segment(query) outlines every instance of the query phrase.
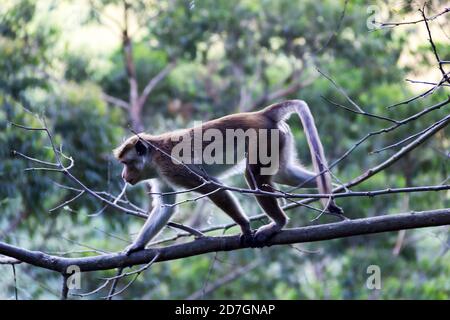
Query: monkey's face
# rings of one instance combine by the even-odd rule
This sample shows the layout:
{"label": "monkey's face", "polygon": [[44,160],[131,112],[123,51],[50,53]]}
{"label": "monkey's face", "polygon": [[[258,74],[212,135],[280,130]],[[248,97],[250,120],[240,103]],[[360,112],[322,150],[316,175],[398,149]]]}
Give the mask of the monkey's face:
{"label": "monkey's face", "polygon": [[124,166],[121,174],[124,181],[133,185],[141,181],[155,177],[151,168],[151,159],[149,149],[139,140],[134,147],[129,150],[119,159]]}
{"label": "monkey's face", "polygon": [[127,160],[127,162],[123,162],[124,165],[121,176],[126,182],[132,185],[134,185],[144,179],[141,176],[142,169],[138,168],[141,167],[133,161],[128,162]]}

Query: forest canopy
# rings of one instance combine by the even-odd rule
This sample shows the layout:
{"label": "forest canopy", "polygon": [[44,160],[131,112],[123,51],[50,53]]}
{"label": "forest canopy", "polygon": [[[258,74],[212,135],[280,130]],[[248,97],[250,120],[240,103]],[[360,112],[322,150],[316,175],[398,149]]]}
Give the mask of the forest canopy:
{"label": "forest canopy", "polygon": [[[42,0],[5,0],[0,6],[0,299],[103,299],[450,299],[450,221],[450,139],[448,133],[450,94],[450,8],[441,1],[425,1],[205,0],[85,0],[65,1]],[[205,197],[185,192],[178,195],[177,214],[144,253],[122,259],[115,256],[133,241],[152,205],[148,184],[126,185],[121,178],[122,165],[113,157],[113,149],[136,132],[159,134],[234,113],[255,111],[286,99],[301,99],[309,102],[330,166],[337,202],[345,211],[345,220],[323,212],[313,189],[274,191],[289,217],[289,230],[274,239],[274,245],[261,248],[245,248],[236,243],[240,229]],[[248,188],[241,174],[226,178],[255,229],[268,222],[253,197],[242,190]],[[311,167],[307,142],[300,121],[292,117],[289,121],[301,163]],[[78,288],[66,287],[63,268],[70,264],[68,258],[86,259]],[[374,265],[381,274],[381,286],[372,287],[367,284]],[[331,224],[328,235],[325,225]]]}

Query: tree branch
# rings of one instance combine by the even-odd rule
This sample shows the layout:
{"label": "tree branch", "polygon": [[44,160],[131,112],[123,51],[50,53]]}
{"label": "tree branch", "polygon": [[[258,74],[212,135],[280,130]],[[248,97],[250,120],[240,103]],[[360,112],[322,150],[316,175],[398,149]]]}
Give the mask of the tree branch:
{"label": "tree branch", "polygon": [[298,71],[293,73],[292,79],[296,79],[286,86],[273,91],[274,92],[265,93],[253,103],[250,111],[255,110],[262,107],[267,103],[271,101],[274,101],[287,96],[294,93],[299,90],[310,85],[314,82],[315,78],[311,78],[308,80],[303,80],[299,78],[304,69]]}
{"label": "tree branch", "polygon": [[102,97],[105,102],[118,106],[126,110],[130,109],[129,108],[129,103],[128,103],[125,101],[116,97],[109,95],[105,93],[102,93]]}
{"label": "tree branch", "polygon": [[[437,49],[433,40],[430,28],[425,13],[425,4],[423,10],[418,10],[421,12],[427,31],[428,35],[428,39],[432,48],[432,50],[436,59],[438,66],[438,67],[442,74],[444,79],[450,84],[450,79],[444,69],[443,70],[443,65],[441,64],[441,60],[437,51]],[[450,9],[448,7],[446,11],[447,13]]]}
{"label": "tree branch", "polygon": [[139,105],[141,109],[147,100],[149,95],[154,89],[157,85],[159,83],[174,69],[176,65],[176,61],[172,61],[174,62],[171,62],[167,65],[155,76],[149,81],[143,90],[138,100],[138,105]]}
{"label": "tree branch", "polygon": [[422,19],[412,21],[400,22],[381,22],[375,21],[373,22],[378,23],[380,24],[380,28],[387,27],[394,27],[402,25],[410,25],[415,24],[426,21],[430,21],[434,20],[442,15],[446,14],[446,13],[450,12],[450,8],[445,8],[443,11],[433,16],[428,17],[424,17],[424,15]]}
{"label": "tree branch", "polygon": [[[93,257],[71,258],[59,257],[36,251],[32,251],[5,243],[0,241],[0,254],[11,257],[32,265],[59,272],[64,272],[70,265],[76,265],[84,272],[88,271],[105,270],[142,264],[147,264],[158,256],[155,262],[159,262],[184,258],[212,252],[237,250],[249,247],[242,244],[239,235],[232,236],[204,237],[187,243],[171,245],[167,247],[142,250],[127,256],[123,253],[106,254]],[[328,240],[353,236],[408,229],[446,225],[450,225],[450,207],[431,211],[413,212],[391,215],[386,215],[327,224],[283,230],[270,240],[268,246]]]}
{"label": "tree branch", "polygon": [[61,288],[61,294],[60,299],[63,300],[67,300],[68,295],[69,291],[69,289],[67,283],[69,276],[67,274],[63,274],[61,281],[62,281]]}

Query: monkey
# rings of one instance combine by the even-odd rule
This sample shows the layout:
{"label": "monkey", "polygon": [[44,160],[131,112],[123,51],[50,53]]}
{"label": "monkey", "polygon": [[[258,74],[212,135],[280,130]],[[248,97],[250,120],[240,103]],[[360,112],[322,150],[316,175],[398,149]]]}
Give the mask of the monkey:
{"label": "monkey", "polygon": [[[134,134],[113,151],[115,158],[123,164],[122,177],[124,181],[132,185],[145,180],[151,179],[156,192],[154,205],[144,225],[132,244],[124,250],[127,255],[145,248],[146,244],[160,232],[175,212],[177,188],[183,188],[205,195],[240,227],[242,241],[257,246],[262,246],[288,223],[288,218],[274,197],[255,192],[256,200],[271,221],[255,231],[251,229],[250,222],[230,190],[220,188],[219,176],[240,162],[245,161],[244,177],[249,187],[254,190],[273,192],[273,183],[298,187],[317,188],[321,194],[332,194],[331,177],[320,138],[308,105],[302,100],[288,100],[283,102],[272,104],[262,110],[228,115],[190,128],[154,135],[143,133]],[[314,171],[308,170],[298,162],[293,135],[286,121],[292,113],[298,113],[309,147]],[[216,159],[227,157],[233,161],[218,164],[210,161],[196,161],[195,151],[205,152],[214,141],[219,148],[214,153]],[[220,140],[220,135],[226,135],[234,130],[249,133],[255,131],[255,135],[247,134],[243,145],[234,139],[226,142]],[[331,198],[320,198],[325,209],[336,214],[343,214],[343,210]],[[204,134],[201,141],[194,148],[190,145],[180,150],[180,140],[190,141],[197,133]],[[272,155],[278,155],[274,161],[275,165],[262,156],[260,151],[265,148]]]}

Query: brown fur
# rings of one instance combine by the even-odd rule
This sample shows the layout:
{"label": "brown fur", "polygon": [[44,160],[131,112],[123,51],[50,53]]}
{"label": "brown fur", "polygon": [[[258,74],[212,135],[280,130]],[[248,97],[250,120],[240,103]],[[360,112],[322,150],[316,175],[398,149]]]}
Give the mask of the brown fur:
{"label": "brown fur", "polygon": [[[171,183],[186,188],[194,188],[199,186],[209,179],[217,180],[195,166],[196,172],[192,172],[193,166],[188,167],[180,163],[175,162],[170,156],[175,145],[179,143],[178,138],[172,142],[172,138],[187,135],[193,136],[196,129],[204,132],[209,129],[218,129],[225,138],[227,129],[241,129],[245,131],[249,129],[279,129],[280,134],[278,147],[280,156],[280,168],[272,175],[260,175],[261,163],[247,164],[245,176],[250,187],[268,191],[272,191],[271,185],[274,180],[279,183],[291,185],[297,185],[303,182],[310,186],[315,174],[305,169],[295,162],[295,152],[292,133],[284,121],[292,112],[296,112],[300,116],[307,135],[313,161],[316,171],[326,171],[314,179],[322,192],[331,194],[331,180],[323,150],[312,116],[305,102],[298,100],[293,100],[273,105],[257,112],[234,114],[206,122],[199,127],[184,129],[159,135],[151,135],[143,133],[131,137],[114,150],[115,157],[121,162],[133,150],[139,140],[145,141],[149,152],[143,162],[150,161],[145,165],[154,167],[158,176]],[[199,193],[206,194],[215,204],[229,215],[241,227],[243,234],[248,236],[250,232],[250,226],[248,220],[242,212],[239,205],[229,191],[219,190],[219,186],[212,184],[206,184],[197,189]],[[273,222],[259,229],[256,235],[256,241],[264,242],[285,226],[288,220],[274,197],[256,196],[258,202]],[[136,165],[125,164],[123,175],[124,179],[134,184],[138,181],[151,178],[140,173],[145,169],[136,169]],[[331,199],[325,199],[329,210],[336,212],[343,212]],[[203,141],[203,150],[211,141]],[[150,239],[140,239],[139,244],[145,243]]]}
{"label": "brown fur", "polygon": [[120,161],[122,158],[126,153],[128,151],[134,147],[139,139],[139,138],[150,141],[152,139],[151,135],[145,134],[146,133],[141,133],[137,135],[134,135],[125,140],[121,145],[113,150],[113,154],[116,159]]}
{"label": "brown fur", "polygon": [[[245,131],[248,129],[277,129],[277,122],[267,117],[264,113],[260,111],[261,112],[243,113],[230,115],[206,122],[201,127],[203,131],[211,128],[215,128],[220,130],[224,135],[226,129],[242,129]],[[171,142],[171,137],[175,134],[182,134],[186,132],[190,132],[199,127],[192,127],[194,128],[180,130],[173,132],[164,133],[156,136],[143,133],[139,133],[138,135],[134,135],[124,141],[120,146],[113,150],[113,153],[116,159],[120,160],[126,152],[133,148],[140,138],[149,142],[161,144],[159,147],[168,144],[173,146],[176,142]]]}

